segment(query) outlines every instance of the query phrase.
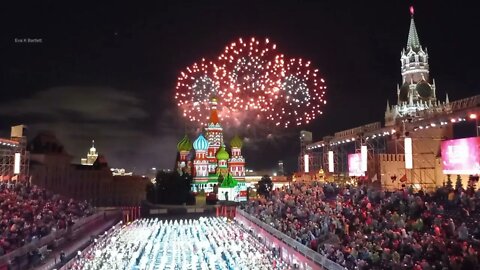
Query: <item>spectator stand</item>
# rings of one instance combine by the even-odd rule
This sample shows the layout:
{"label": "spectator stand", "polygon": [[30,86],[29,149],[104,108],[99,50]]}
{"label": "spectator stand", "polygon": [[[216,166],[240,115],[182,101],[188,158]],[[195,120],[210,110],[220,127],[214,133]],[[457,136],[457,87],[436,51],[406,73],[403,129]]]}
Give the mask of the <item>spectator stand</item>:
{"label": "spectator stand", "polygon": [[[272,228],[282,232],[276,236],[284,242],[289,242],[280,235],[284,234],[292,239],[290,245],[298,244],[312,252],[316,252],[343,267],[362,270],[371,269],[413,269],[417,270],[430,269],[480,269],[480,190],[475,191],[474,184],[466,191],[459,185],[454,189],[449,185],[439,189],[436,193],[426,194],[422,191],[415,193],[413,188],[409,187],[393,192],[386,192],[380,189],[363,185],[358,186],[314,183],[296,183],[290,187],[274,190],[269,196],[250,201],[241,207],[256,221],[260,230]],[[302,252],[306,257],[315,258],[309,251]],[[332,266],[321,264],[328,269]]]}
{"label": "spectator stand", "polygon": [[[266,235],[262,235],[259,231],[264,231],[266,232],[275,238],[283,242],[283,243],[290,248],[283,247],[284,252],[280,251],[280,256],[286,261],[299,265],[300,269],[315,269],[338,270],[344,270],[347,269],[312,250],[306,246],[291,238],[253,216],[240,209],[236,209],[236,220],[240,223],[247,227],[252,227],[252,223],[258,227],[255,233],[257,233],[263,238],[267,237]],[[272,240],[270,244],[275,245],[275,248],[282,250],[281,243],[275,243]],[[296,257],[293,253],[297,253],[305,258],[306,260]],[[286,259],[287,254],[294,256]],[[269,242],[265,241],[268,247]],[[311,264],[313,263],[317,266]]]}
{"label": "spectator stand", "polygon": [[15,269],[24,269],[29,263],[25,257],[30,252],[37,252],[40,257],[40,264],[53,251],[47,248],[50,246],[56,247],[68,241],[72,240],[85,233],[85,229],[92,224],[104,220],[104,212],[100,212],[93,215],[76,221],[75,224],[67,229],[57,230],[42,238],[21,247],[0,257],[0,268],[5,267],[10,270]]}
{"label": "spectator stand", "polygon": [[80,248],[75,252],[71,252],[71,253],[67,255],[65,260],[60,262],[53,267],[53,269],[64,270],[70,270],[75,261],[74,259],[78,256],[89,251],[93,248],[94,248],[98,241],[100,241],[105,238],[114,231],[122,226],[123,223],[124,222],[120,221],[103,233],[99,235],[90,241],[88,241]]}

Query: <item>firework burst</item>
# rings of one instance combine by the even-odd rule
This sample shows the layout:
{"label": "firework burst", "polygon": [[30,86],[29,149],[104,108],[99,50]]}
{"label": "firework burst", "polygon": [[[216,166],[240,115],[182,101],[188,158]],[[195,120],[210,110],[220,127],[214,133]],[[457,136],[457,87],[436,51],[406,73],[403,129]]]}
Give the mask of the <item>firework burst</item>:
{"label": "firework burst", "polygon": [[228,93],[225,98],[226,103],[230,104],[230,109],[234,111],[265,110],[267,105],[267,98],[269,90],[274,86],[275,82],[271,78],[273,74],[271,69],[275,56],[276,45],[272,43],[267,39],[263,40],[258,40],[254,38],[247,40],[241,38],[226,47],[224,51],[219,58],[219,63],[224,66],[228,74],[222,82],[222,88],[227,90]]}
{"label": "firework burst", "polygon": [[326,102],[324,98],[326,86],[324,80],[319,77],[317,69],[313,68],[311,62],[297,58],[289,59],[277,52],[277,47],[267,39],[261,40],[253,38],[246,40],[241,38],[227,46],[215,62],[204,60],[187,68],[178,76],[175,98],[185,117],[192,121],[205,124],[210,109],[209,102],[214,95],[219,101],[219,115],[222,121],[234,126],[240,126],[248,124],[268,121],[276,126],[288,127],[294,125],[298,126],[309,123],[322,113],[321,109]]}
{"label": "firework burst", "polygon": [[223,69],[213,62],[202,59],[200,63],[195,63],[181,72],[177,80],[175,99],[177,100],[177,104],[182,111],[184,117],[188,117],[190,121],[202,123],[207,119],[210,108],[209,103],[210,99],[215,96],[222,96],[223,93],[220,87],[220,82],[223,76]]}
{"label": "firework burst", "polygon": [[274,125],[287,127],[293,124],[298,126],[312,121],[318,115],[322,114],[321,106],[327,102],[324,99],[325,91],[326,87],[323,79],[319,78],[317,69],[312,69],[310,61],[306,61],[294,58],[289,60],[283,65],[281,65],[282,69],[279,73],[281,79],[278,81],[278,88],[276,88],[270,99],[271,106],[269,107],[270,111],[266,118],[276,123]]}

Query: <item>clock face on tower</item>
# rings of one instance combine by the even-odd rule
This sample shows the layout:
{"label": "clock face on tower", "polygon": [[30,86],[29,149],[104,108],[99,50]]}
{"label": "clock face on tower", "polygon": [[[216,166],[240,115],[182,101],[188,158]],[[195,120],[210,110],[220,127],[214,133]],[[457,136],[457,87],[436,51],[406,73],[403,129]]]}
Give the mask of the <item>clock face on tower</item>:
{"label": "clock face on tower", "polygon": [[422,81],[418,83],[416,87],[416,90],[422,100],[427,100],[433,96],[433,91],[430,85],[425,81]]}

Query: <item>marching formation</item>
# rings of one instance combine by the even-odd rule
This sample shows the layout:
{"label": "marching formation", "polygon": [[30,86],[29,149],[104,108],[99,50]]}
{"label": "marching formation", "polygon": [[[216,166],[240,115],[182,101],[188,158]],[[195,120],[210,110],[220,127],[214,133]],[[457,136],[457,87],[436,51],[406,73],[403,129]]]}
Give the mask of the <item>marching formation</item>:
{"label": "marching formation", "polygon": [[84,269],[98,270],[105,269],[143,269],[147,270],[160,269],[291,269],[288,265],[277,257],[263,245],[236,223],[225,218],[202,218],[195,220],[187,220],[163,221],[156,219],[146,219],[138,220],[115,230],[95,244],[92,248],[78,256],[70,267],[71,270]]}

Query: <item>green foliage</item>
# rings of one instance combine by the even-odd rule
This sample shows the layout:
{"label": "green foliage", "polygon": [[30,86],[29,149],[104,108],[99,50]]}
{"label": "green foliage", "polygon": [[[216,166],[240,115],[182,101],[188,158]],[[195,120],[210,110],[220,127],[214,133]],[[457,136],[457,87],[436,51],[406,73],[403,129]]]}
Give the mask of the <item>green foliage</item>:
{"label": "green foliage", "polygon": [[257,189],[258,194],[268,197],[273,189],[273,184],[272,180],[269,175],[264,175],[258,183],[258,191]]}
{"label": "green foliage", "polygon": [[234,188],[239,183],[230,175],[232,174],[228,174],[227,176],[222,182],[220,186],[220,187],[225,188]]}
{"label": "green foliage", "polygon": [[462,185],[462,180],[460,175],[457,175],[455,187],[456,191],[457,190],[464,187]]}
{"label": "green foliage", "polygon": [[188,174],[183,174],[181,175],[177,172],[166,172],[160,171],[156,177],[156,184],[154,184],[147,186],[147,200],[152,203],[159,204],[182,204],[191,201],[191,184],[193,180],[192,176]]}
{"label": "green foliage", "polygon": [[469,194],[473,195],[475,193],[476,185],[476,180],[474,176],[470,174],[468,183],[468,187],[467,189]]}
{"label": "green foliage", "polygon": [[219,174],[218,177],[218,185],[221,185],[224,179],[224,176],[221,174]]}
{"label": "green foliage", "polygon": [[155,185],[151,182],[147,184],[146,189],[146,200],[153,203],[155,200]]}
{"label": "green foliage", "polygon": [[449,190],[453,188],[453,184],[451,179],[451,175],[449,173],[447,176],[447,181],[446,186],[448,190],[449,188]]}

